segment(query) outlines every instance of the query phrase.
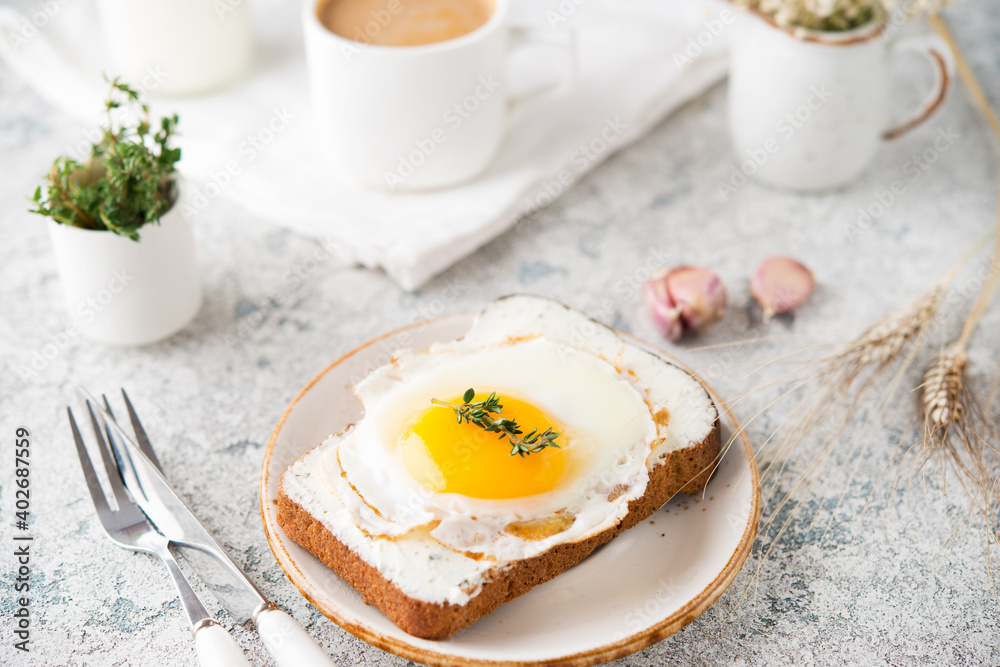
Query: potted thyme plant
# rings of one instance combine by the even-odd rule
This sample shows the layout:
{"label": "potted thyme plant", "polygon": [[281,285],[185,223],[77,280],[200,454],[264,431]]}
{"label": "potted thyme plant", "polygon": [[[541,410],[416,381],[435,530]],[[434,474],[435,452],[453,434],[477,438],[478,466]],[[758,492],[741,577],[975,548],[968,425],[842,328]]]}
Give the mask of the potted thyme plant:
{"label": "potted thyme plant", "polygon": [[[918,10],[938,10],[943,0],[909,1],[897,7],[896,0],[732,0],[747,11],[739,12],[732,34],[729,105],[729,124],[737,159],[736,166],[719,185],[723,198],[751,177],[782,188],[815,192],[840,187],[859,177],[883,140],[896,138],[930,116],[945,96],[954,66],[951,52],[944,40],[929,32],[897,30]],[[938,77],[933,89],[919,109],[900,121],[889,117],[890,66],[893,59],[904,51],[926,55]]]}
{"label": "potted thyme plant", "polygon": [[154,129],[147,106],[139,101],[138,91],[116,79],[111,83],[106,103],[107,121],[86,163],[64,156],[56,159],[42,186],[35,189],[32,212],[49,218],[49,231],[70,315],[74,321],[68,332],[110,344],[142,345],[166,338],[186,326],[200,308],[201,294],[191,230],[181,211],[176,165],[182,152],[171,146],[178,117],[164,117]]}

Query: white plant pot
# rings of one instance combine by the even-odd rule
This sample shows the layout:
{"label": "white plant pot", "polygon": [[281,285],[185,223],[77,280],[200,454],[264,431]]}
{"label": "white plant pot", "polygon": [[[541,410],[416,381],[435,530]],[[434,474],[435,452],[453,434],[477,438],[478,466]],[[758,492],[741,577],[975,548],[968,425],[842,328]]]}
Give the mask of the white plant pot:
{"label": "white plant pot", "polygon": [[[933,33],[907,33],[888,37],[892,26],[874,22],[851,31],[829,32],[784,29],[775,25],[768,17],[742,10],[733,25],[730,55],[729,126],[738,166],[731,185],[748,175],[773,186],[804,191],[820,191],[847,185],[861,174],[884,140],[894,139],[927,118],[943,101],[954,68],[949,46]],[[921,106],[907,118],[894,124],[890,120],[891,60],[903,52],[916,52],[929,58],[937,75],[937,83]]]}
{"label": "white plant pot", "polygon": [[74,322],[68,333],[75,328],[86,337],[106,344],[138,346],[162,340],[181,330],[194,318],[201,305],[201,290],[191,230],[178,202],[157,224],[146,225],[139,230],[140,242],[105,231],[86,230],[49,221],[49,230],[69,313]]}
{"label": "white plant pot", "polygon": [[108,75],[120,75],[128,83],[164,94],[195,94],[221,87],[235,80],[247,69],[252,57],[253,45],[251,23],[246,0],[98,0],[97,5],[105,42],[115,70]]}

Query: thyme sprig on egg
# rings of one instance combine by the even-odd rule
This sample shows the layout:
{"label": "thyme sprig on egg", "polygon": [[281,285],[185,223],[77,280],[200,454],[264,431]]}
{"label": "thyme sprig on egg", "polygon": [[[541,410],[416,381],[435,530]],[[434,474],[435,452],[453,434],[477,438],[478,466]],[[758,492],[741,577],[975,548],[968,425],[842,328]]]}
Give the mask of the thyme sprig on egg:
{"label": "thyme sprig on egg", "polygon": [[499,433],[499,439],[507,438],[512,446],[509,456],[519,455],[523,458],[530,454],[540,452],[547,447],[560,448],[555,439],[561,434],[549,428],[540,434],[536,428],[526,435],[516,421],[502,417],[495,418],[490,415],[500,415],[503,407],[494,391],[486,400],[473,402],[476,392],[471,388],[464,393],[461,405],[433,398],[431,404],[449,408],[455,412],[459,423],[469,423],[478,426],[487,432]]}

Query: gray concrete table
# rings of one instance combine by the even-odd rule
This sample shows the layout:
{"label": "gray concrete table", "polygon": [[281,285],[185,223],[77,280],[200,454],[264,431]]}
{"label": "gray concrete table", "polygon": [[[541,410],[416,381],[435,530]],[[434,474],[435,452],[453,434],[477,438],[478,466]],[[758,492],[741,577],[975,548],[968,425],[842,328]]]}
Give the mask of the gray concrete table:
{"label": "gray concrete table", "polygon": [[[7,69],[0,66],[0,378],[2,426],[0,565],[0,663],[29,665],[194,665],[194,652],[174,591],[155,560],[115,548],[104,538],[84,485],[63,415],[71,386],[78,382],[102,392],[126,385],[148,421],[168,476],[235,557],[272,598],[298,618],[341,665],[402,665],[405,661],[358,640],[322,616],[290,584],[270,553],[257,511],[258,474],[264,446],[286,404],[313,375],[345,351],[389,329],[440,313],[476,310],[494,296],[519,291],[551,296],[652,342],[659,339],[643,313],[638,285],[649,269],[678,262],[714,267],[729,287],[732,310],[721,325],[696,341],[663,346],[706,374],[723,396],[735,396],[753,383],[745,374],[755,364],[816,340],[848,340],[871,321],[929,286],[989,228],[995,216],[996,145],[963,89],[956,89],[936,118],[903,139],[885,146],[863,179],[841,192],[812,197],[778,192],[750,183],[724,201],[717,189],[735,167],[725,130],[726,85],[715,88],[589,175],[566,196],[412,294],[403,292],[379,272],[309,260],[318,246],[218,200],[198,221],[196,232],[207,298],[189,329],[165,343],[141,349],[110,349],[79,338],[59,339],[68,323],[44,223],[27,212],[27,198],[57,155],[84,129],[49,107]],[[797,521],[762,565],[754,554],[746,568],[761,568],[755,596],[742,606],[731,593],[681,632],[619,663],[625,665],[1000,664],[1000,612],[988,580],[978,531],[961,527],[969,504],[953,482],[942,490],[939,476],[892,489],[896,466],[887,437],[868,444],[842,504],[836,507],[843,484],[822,485],[799,499],[820,521]],[[13,649],[13,432],[22,423],[34,432],[30,656]],[[796,256],[815,270],[820,289],[794,317],[762,326],[749,304],[748,277],[759,259],[776,252]],[[1000,104],[1000,15],[993,1],[977,0],[954,7],[954,28],[995,103]],[[1000,308],[989,314],[971,347],[973,381],[985,395],[996,377]],[[862,236],[849,233],[863,208],[895,179],[906,180],[906,191]],[[912,156],[931,149],[939,131],[952,129],[959,138],[917,177],[903,169]],[[17,371],[55,339],[60,352],[28,378]],[[237,637],[258,664],[270,664],[254,634],[237,628]],[[782,416],[771,412],[748,429],[755,444],[764,440]],[[741,401],[736,414],[745,419],[765,404],[765,391]],[[952,336],[965,310],[959,298],[948,305]],[[958,281],[958,294],[975,289],[974,267]],[[695,349],[749,338],[764,339],[756,345]],[[841,439],[845,449],[863,436],[857,423]],[[289,272],[303,272],[307,279],[290,288]],[[825,536],[818,527],[832,516],[836,529]],[[842,469],[847,456],[837,453],[830,474]]]}

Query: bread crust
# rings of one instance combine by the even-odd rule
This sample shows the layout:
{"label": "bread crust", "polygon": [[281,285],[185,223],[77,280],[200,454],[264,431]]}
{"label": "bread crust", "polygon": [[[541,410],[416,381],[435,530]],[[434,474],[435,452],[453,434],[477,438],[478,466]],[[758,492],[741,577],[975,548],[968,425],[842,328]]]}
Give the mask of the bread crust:
{"label": "bread crust", "polygon": [[432,603],[410,597],[340,541],[318,520],[285,493],[283,478],[279,489],[277,521],[289,537],[320,559],[404,632],[423,639],[445,639],[490,613],[502,604],[516,598],[579,563],[597,548],[648,517],[678,493],[696,493],[704,489],[714,470],[720,451],[720,423],[717,415],[710,433],[702,442],[668,453],[652,470],[644,495],[631,501],[626,515],[617,525],[583,540],[560,544],[536,556],[506,565],[491,572],[477,595],[463,605]]}

